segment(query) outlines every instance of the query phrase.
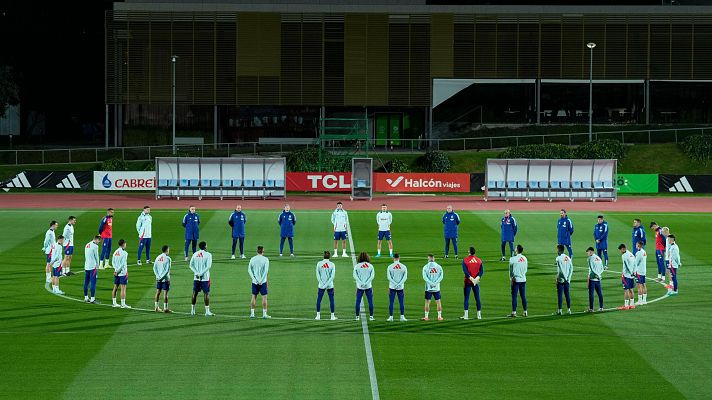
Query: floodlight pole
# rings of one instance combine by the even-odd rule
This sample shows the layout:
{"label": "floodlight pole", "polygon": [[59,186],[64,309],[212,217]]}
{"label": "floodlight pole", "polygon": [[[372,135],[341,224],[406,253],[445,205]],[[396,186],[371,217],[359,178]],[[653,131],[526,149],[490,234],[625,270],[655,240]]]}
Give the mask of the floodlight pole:
{"label": "floodlight pole", "polygon": [[590,57],[589,80],[589,114],[588,112],[589,121],[588,125],[589,131],[589,142],[593,141],[592,140],[592,111],[593,113],[592,104],[592,79],[593,57],[593,49],[597,44],[593,42],[588,42],[587,46],[590,50]]}
{"label": "floodlight pole", "polygon": [[178,57],[174,54],[171,58],[172,80],[172,151],[175,156],[176,153],[176,93],[175,72],[176,62]]}

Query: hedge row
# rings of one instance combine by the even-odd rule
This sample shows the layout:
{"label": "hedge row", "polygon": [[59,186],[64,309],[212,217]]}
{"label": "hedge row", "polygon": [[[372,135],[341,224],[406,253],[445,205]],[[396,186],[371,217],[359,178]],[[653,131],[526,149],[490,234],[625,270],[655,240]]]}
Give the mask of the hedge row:
{"label": "hedge row", "polygon": [[596,140],[598,141],[587,142],[577,147],[571,147],[559,144],[545,144],[527,145],[515,147],[510,147],[499,154],[499,158],[505,158],[514,159],[518,158],[533,159],[622,159],[625,155],[625,146],[618,141],[614,140]]}

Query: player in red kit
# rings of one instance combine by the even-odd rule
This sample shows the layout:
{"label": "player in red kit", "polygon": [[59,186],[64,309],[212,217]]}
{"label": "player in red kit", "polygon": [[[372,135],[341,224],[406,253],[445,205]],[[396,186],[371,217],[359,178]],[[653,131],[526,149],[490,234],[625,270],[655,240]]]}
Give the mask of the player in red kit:
{"label": "player in red kit", "polygon": [[477,319],[481,319],[481,307],[479,282],[484,272],[482,260],[475,256],[476,251],[474,247],[469,247],[469,255],[463,259],[462,266],[464,274],[464,315],[459,319],[468,320],[469,318],[469,305],[470,291],[474,292],[474,296],[476,301],[477,313]]}
{"label": "player in red kit", "polygon": [[101,251],[100,254],[99,269],[104,269],[109,267],[109,260],[111,259],[112,247],[112,235],[114,208],[107,208],[107,215],[103,217],[100,223],[98,231],[102,239]]}
{"label": "player in red kit", "polygon": [[657,264],[658,268],[658,272],[656,281],[660,282],[660,281],[664,282],[665,278],[666,271],[665,260],[664,258],[666,249],[666,238],[663,234],[662,229],[656,222],[650,222],[650,228],[655,232],[655,251]]}

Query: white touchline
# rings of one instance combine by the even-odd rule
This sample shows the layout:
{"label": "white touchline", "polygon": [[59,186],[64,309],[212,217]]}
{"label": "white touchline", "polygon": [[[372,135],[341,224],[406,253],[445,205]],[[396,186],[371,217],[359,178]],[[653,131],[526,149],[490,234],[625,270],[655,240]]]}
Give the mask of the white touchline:
{"label": "white touchline", "polygon": [[[367,319],[365,313],[365,308],[364,304],[367,300],[362,298],[361,311],[362,316],[361,321],[368,368],[370,380],[371,390],[373,400],[380,400],[377,378],[373,358],[371,346]],[[352,234],[351,233],[350,224],[347,224],[347,232],[350,248],[353,267],[354,269],[356,265],[356,257]]]}

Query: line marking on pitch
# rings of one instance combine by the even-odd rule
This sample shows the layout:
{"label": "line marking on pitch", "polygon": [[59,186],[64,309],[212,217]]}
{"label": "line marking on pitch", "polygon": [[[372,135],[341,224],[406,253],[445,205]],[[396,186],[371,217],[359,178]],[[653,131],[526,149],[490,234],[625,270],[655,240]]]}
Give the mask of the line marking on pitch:
{"label": "line marking on pitch", "polygon": [[[365,305],[366,299],[362,299],[360,306],[360,314],[362,314],[361,322],[368,368],[371,388],[372,400],[379,400],[380,398],[377,379],[373,357],[368,326],[368,322],[365,317]],[[347,223],[347,232],[351,254],[353,269],[356,265],[356,258],[354,245],[350,227],[350,223]]]}

